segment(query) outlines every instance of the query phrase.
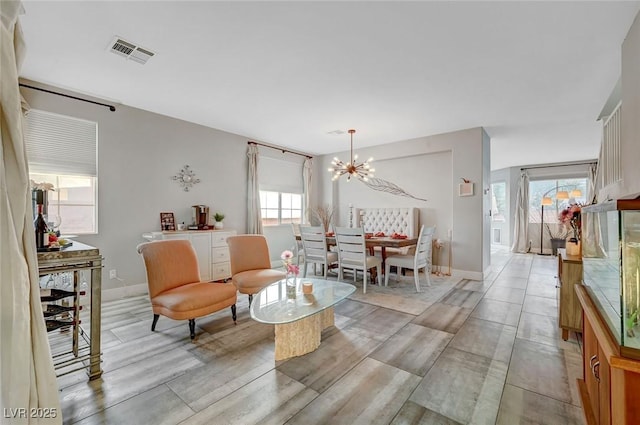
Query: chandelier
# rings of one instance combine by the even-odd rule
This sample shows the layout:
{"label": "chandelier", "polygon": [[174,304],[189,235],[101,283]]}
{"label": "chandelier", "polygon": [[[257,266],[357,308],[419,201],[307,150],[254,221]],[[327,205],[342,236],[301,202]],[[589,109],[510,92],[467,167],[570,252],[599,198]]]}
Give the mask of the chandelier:
{"label": "chandelier", "polygon": [[328,168],[328,171],[334,173],[332,181],[339,179],[343,175],[347,174],[347,181],[350,181],[351,177],[354,176],[365,181],[374,177],[373,173],[375,169],[370,167],[370,163],[374,158],[370,158],[365,162],[358,164],[355,162],[357,159],[357,155],[354,156],[353,151],[353,134],[357,131],[354,129],[349,129],[348,131],[351,139],[350,144],[350,160],[347,164],[335,157],[332,162],[332,167]]}

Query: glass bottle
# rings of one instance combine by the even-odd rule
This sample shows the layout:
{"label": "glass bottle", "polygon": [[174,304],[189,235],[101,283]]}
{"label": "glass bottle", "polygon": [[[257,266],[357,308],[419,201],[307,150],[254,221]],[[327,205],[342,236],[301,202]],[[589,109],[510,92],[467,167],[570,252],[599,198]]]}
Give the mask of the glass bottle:
{"label": "glass bottle", "polygon": [[34,223],[35,229],[36,246],[38,250],[39,249],[46,248],[48,245],[48,230],[46,222],[43,216],[43,207],[42,203],[37,205],[38,211],[38,215]]}

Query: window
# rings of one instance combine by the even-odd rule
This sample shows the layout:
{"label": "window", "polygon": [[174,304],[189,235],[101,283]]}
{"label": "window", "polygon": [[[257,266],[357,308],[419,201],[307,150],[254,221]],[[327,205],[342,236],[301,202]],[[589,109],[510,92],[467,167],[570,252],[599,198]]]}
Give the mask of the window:
{"label": "window", "polygon": [[[542,211],[542,200],[544,196],[552,198],[552,205],[545,206],[544,211],[544,223],[554,223],[558,221],[557,219],[559,212],[572,202],[576,202],[582,204],[586,202],[587,178],[567,178],[565,179],[541,180],[534,180],[529,182],[529,223],[541,223]],[[570,193],[574,190],[580,190],[581,196],[576,198],[564,199],[557,199],[557,195],[558,191],[566,191]]]}
{"label": "window", "polygon": [[47,220],[49,224],[64,234],[88,234],[97,233],[97,123],[80,119],[32,109],[27,113],[26,120],[25,142],[30,171],[30,179],[37,183],[51,183],[56,190],[48,192]]}
{"label": "window", "polygon": [[491,183],[491,209],[492,221],[497,222],[505,222],[506,220],[507,209],[506,200],[506,182]]}
{"label": "window", "polygon": [[298,193],[291,193],[260,190],[260,196],[262,223],[265,226],[292,223],[302,224],[302,194]]}

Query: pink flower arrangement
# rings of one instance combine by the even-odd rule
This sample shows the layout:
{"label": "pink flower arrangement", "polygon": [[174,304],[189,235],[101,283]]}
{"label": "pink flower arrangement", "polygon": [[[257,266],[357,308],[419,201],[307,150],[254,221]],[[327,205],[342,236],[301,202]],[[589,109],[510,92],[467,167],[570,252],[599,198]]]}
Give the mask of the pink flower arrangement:
{"label": "pink flower arrangement", "polygon": [[287,274],[291,274],[297,276],[299,273],[299,266],[292,263],[294,255],[293,252],[289,250],[284,250],[281,255],[281,258]]}
{"label": "pink flower arrangement", "polygon": [[576,241],[580,240],[581,224],[581,206],[578,204],[572,204],[567,207],[560,212],[558,219],[561,224],[570,226],[573,230]]}

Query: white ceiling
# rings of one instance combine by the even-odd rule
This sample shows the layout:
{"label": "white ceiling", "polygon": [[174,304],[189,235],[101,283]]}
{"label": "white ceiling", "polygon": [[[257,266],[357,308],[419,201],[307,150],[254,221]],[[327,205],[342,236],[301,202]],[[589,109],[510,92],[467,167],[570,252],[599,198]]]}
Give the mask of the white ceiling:
{"label": "white ceiling", "polygon": [[[28,49],[21,76],[267,142],[312,154],[324,154],[348,149],[348,135],[328,134],[335,130],[358,129],[353,141],[356,148],[480,126],[484,127],[492,138],[492,169],[520,165],[597,158],[600,135],[596,119],[619,78],[621,44],[640,7],[640,2],[452,2],[217,2],[209,1],[73,2],[27,0],[21,20]],[[158,53],[144,66],[106,51],[115,34]]]}

